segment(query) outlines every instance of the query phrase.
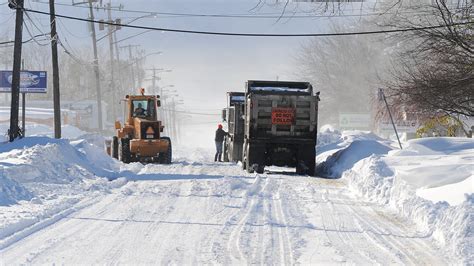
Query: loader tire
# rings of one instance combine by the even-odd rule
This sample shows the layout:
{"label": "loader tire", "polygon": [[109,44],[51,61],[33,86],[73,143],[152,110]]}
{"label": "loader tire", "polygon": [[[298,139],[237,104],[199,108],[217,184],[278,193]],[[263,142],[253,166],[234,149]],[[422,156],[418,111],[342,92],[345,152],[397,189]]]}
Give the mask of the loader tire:
{"label": "loader tire", "polygon": [[118,149],[119,143],[118,138],[117,136],[113,136],[112,138],[111,145],[111,154],[112,158],[118,159],[118,151],[119,153]]}
{"label": "loader tire", "polygon": [[129,163],[131,162],[130,143],[130,139],[126,138],[121,138],[118,145],[118,159],[124,163]]}
{"label": "loader tire", "polygon": [[168,147],[167,151],[159,154],[158,161],[161,164],[171,164],[172,160],[172,143],[170,138],[168,137],[162,137],[159,139],[163,140],[167,140],[169,144]]}

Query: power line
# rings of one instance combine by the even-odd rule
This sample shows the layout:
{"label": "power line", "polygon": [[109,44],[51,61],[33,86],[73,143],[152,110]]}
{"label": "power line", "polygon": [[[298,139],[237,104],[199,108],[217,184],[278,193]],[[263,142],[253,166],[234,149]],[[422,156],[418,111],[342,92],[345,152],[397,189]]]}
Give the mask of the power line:
{"label": "power line", "polygon": [[[33,36],[29,39],[25,41],[22,42],[23,44],[33,41],[33,39],[41,36],[47,36],[50,34],[48,33],[46,34],[40,34]],[[0,42],[0,45],[9,44],[13,44],[16,41],[7,41],[3,42]],[[12,46],[14,45],[10,45]],[[49,40],[49,37],[48,38]]]}
{"label": "power line", "polygon": [[216,113],[202,113],[194,112],[184,111],[176,110],[165,108],[160,108],[163,110],[169,111],[177,113],[189,114],[194,115],[213,116],[220,116],[220,114]]}
{"label": "power line", "polygon": [[[134,13],[156,15],[162,15],[172,17],[190,17],[233,18],[267,19],[295,18],[322,18],[345,17],[377,16],[395,14],[417,13],[420,11],[407,11],[390,13],[386,12],[371,13],[353,14],[341,14],[319,15],[311,14],[311,12],[294,12],[294,14],[286,15],[282,16],[282,12],[274,12],[260,13],[255,15],[247,14],[210,14],[188,13],[164,12],[160,12],[140,10],[134,10],[119,8],[111,8],[112,11],[128,13]],[[56,3],[56,5],[78,8],[87,8],[87,7],[62,3]],[[341,13],[345,11],[360,11],[360,9],[351,9],[347,10],[342,10]],[[97,9],[107,10],[103,7],[94,7]],[[42,4],[46,4],[48,3],[42,2],[36,2]],[[294,15],[296,14],[309,14],[307,15]]]}
{"label": "power line", "polygon": [[26,29],[28,34],[35,43],[40,46],[46,46],[49,44],[45,43],[47,44],[42,44],[37,41],[35,37],[33,37],[33,36],[25,21],[23,24],[24,24],[25,28]]}
{"label": "power line", "polygon": [[[253,37],[321,37],[340,36],[363,35],[377,34],[394,33],[403,32],[418,31],[430,29],[443,28],[450,26],[454,26],[474,24],[474,22],[463,22],[446,25],[440,25],[409,28],[403,29],[381,30],[373,31],[353,32],[331,33],[311,33],[289,34],[245,33],[220,32],[187,30],[168,28],[163,28],[116,23],[105,21],[100,21],[64,15],[55,14],[58,17],[86,22],[99,23],[114,26],[118,26],[130,28],[150,30],[171,32],[193,34],[209,35],[228,36]],[[45,15],[49,15],[49,12],[29,9],[24,9],[24,11],[36,13]]]}

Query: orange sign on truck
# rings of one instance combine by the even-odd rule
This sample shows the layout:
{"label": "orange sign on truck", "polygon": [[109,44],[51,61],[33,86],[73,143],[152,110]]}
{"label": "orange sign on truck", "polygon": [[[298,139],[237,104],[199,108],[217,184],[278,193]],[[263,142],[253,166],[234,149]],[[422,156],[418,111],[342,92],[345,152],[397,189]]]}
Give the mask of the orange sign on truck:
{"label": "orange sign on truck", "polygon": [[272,108],[272,124],[281,125],[290,125],[294,123],[295,109],[293,108]]}

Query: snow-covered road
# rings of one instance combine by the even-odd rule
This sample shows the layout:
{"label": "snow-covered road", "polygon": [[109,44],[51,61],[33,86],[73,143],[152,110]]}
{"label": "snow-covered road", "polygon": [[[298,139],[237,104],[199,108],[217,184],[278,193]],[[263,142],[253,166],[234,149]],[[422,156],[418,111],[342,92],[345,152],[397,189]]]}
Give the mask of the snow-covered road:
{"label": "snow-covered road", "polygon": [[447,264],[443,253],[431,244],[427,236],[418,232],[413,224],[381,206],[354,196],[342,179],[326,179],[297,176],[278,172],[286,169],[279,168],[272,172],[257,176],[244,174],[238,165],[227,163],[223,164],[205,163],[183,157],[170,166],[148,165],[142,169],[138,163],[125,167],[138,174],[127,177],[131,181],[123,186],[88,199],[84,207],[72,212],[60,220],[30,235],[0,251],[0,264],[6,265],[27,263],[42,264],[104,264],[213,264],[292,264],[296,263],[403,264]]}

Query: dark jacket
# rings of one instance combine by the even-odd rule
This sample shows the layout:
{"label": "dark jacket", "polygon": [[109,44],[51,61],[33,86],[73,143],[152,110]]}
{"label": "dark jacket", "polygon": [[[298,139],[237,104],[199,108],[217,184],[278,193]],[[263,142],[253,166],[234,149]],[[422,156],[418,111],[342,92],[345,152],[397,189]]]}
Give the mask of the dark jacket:
{"label": "dark jacket", "polygon": [[220,142],[224,141],[224,138],[228,133],[223,130],[224,129],[218,128],[216,131],[215,136],[215,140],[216,142]]}

